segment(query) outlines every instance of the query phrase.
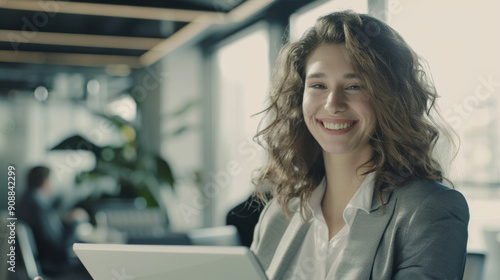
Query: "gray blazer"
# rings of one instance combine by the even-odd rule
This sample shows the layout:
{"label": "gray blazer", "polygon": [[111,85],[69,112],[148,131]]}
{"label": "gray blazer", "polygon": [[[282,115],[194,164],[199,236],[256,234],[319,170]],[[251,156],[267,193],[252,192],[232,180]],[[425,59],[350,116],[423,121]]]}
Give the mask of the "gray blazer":
{"label": "gray blazer", "polygon": [[[351,228],[344,254],[333,279],[362,280],[380,280],[399,279],[403,280],[420,279],[458,280],[462,279],[466,259],[467,229],[469,218],[468,204],[462,194],[433,181],[425,180],[418,180],[384,195],[383,200],[385,207],[384,211],[376,193],[374,194],[370,214],[359,210]],[[308,222],[303,221],[299,212],[294,213],[291,220],[287,219],[276,202],[272,200],[264,209],[256,226],[251,250],[256,254],[270,280],[282,279],[301,244],[309,226]],[[296,209],[299,201],[296,200],[290,205]],[[285,233],[292,238],[282,238]],[[277,251],[278,246],[286,249]]]}

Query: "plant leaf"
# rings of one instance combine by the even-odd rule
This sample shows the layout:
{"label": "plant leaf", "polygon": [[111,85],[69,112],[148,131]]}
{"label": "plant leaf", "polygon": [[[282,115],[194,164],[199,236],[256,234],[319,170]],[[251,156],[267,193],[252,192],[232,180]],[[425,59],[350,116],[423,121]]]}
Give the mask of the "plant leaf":
{"label": "plant leaf", "polygon": [[200,102],[198,99],[194,99],[185,103],[181,108],[170,114],[168,114],[168,117],[170,117],[174,118],[179,117],[183,115],[187,112],[189,111],[200,104]]}
{"label": "plant leaf", "polygon": [[165,160],[158,156],[155,156],[156,165],[157,169],[157,177],[159,180],[167,183],[173,188],[175,183],[175,179],[173,175],[173,173],[169,165]]}
{"label": "plant leaf", "polygon": [[131,123],[119,116],[115,115],[109,115],[101,113],[97,113],[95,114],[109,121],[119,129],[121,129],[123,126],[128,125],[132,126]]}
{"label": "plant leaf", "polygon": [[97,157],[100,157],[100,154],[103,148],[96,145],[90,141],[83,137],[79,135],[74,135],[64,140],[50,149],[51,150],[83,150],[91,152]]}

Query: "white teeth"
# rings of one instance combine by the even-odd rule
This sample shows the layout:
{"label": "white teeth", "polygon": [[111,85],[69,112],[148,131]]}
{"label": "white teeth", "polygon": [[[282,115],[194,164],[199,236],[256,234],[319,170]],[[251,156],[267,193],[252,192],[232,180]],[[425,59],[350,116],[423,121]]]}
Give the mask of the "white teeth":
{"label": "white teeth", "polygon": [[353,125],[356,122],[344,123],[341,124],[337,123],[330,123],[322,122],[325,128],[329,129],[330,130],[340,130],[345,129]]}

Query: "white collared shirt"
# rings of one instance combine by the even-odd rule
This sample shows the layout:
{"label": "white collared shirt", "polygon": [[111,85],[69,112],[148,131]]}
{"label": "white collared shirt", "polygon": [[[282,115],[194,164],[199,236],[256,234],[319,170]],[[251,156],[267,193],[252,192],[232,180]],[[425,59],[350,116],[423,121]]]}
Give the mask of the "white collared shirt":
{"label": "white collared shirt", "polygon": [[[375,173],[369,173],[346,207],[343,212],[344,226],[331,240],[328,240],[329,234],[328,228],[322,212],[321,203],[326,190],[326,179],[324,178],[317,188],[313,191],[308,205],[313,215],[310,221],[311,224],[296,255],[283,279],[294,280],[332,280],[345,248],[350,230],[358,210],[363,210],[369,214],[373,196]],[[286,233],[282,238],[287,238]]]}

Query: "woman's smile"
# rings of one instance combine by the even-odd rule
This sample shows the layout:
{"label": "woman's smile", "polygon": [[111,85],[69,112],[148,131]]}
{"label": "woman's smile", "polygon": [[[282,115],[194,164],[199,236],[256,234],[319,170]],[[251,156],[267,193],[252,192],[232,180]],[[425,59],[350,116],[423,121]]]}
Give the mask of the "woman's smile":
{"label": "woman's smile", "polygon": [[330,119],[318,119],[318,124],[323,128],[326,133],[334,135],[337,135],[346,133],[352,129],[352,128],[359,122],[355,120],[339,119],[334,120]]}

